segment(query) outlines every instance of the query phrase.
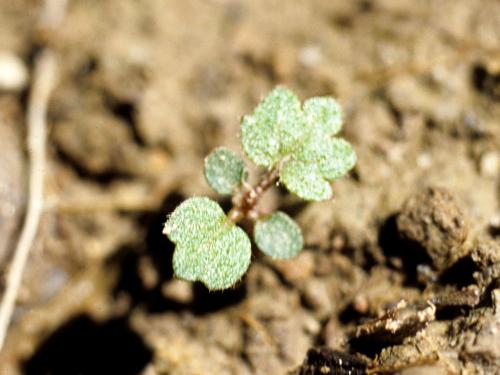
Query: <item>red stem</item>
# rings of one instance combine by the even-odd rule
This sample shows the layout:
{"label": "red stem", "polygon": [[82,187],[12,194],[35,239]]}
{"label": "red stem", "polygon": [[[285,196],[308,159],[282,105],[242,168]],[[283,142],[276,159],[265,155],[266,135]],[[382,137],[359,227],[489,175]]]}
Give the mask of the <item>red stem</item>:
{"label": "red stem", "polygon": [[233,207],[228,214],[228,219],[236,223],[246,218],[254,218],[255,214],[255,208],[263,193],[277,181],[279,176],[279,170],[277,167],[270,170],[265,174],[263,176],[257,185],[247,191],[241,196],[237,198],[233,204]]}

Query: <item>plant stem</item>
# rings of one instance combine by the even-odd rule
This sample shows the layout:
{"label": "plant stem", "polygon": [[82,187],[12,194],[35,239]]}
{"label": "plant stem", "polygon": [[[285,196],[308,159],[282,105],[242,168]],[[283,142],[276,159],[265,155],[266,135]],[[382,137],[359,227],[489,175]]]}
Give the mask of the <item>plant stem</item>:
{"label": "plant stem", "polygon": [[233,207],[228,214],[228,219],[235,223],[236,223],[246,218],[256,219],[257,215],[255,209],[263,193],[277,181],[279,176],[279,167],[274,167],[266,172],[255,186],[246,191],[240,196],[235,199],[233,203]]}

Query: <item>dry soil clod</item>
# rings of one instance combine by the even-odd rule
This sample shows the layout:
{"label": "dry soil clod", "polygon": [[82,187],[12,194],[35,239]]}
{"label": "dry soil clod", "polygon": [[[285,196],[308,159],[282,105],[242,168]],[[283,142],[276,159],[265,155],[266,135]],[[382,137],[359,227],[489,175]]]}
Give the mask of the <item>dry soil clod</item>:
{"label": "dry soil clod", "polygon": [[368,343],[372,342],[394,344],[401,343],[406,337],[414,335],[421,330],[426,327],[429,323],[435,319],[436,308],[432,303],[428,302],[426,307],[414,306],[408,305],[407,301],[401,300],[394,308],[389,310],[386,314],[379,318],[367,322],[358,326],[352,334],[352,340],[361,340]]}
{"label": "dry soil clod", "polygon": [[468,226],[466,217],[450,192],[442,188],[429,187],[412,196],[407,200],[397,218],[397,227],[401,236],[415,244],[417,248],[426,252],[436,269],[443,270],[450,267],[453,263],[466,254],[467,249],[463,246],[468,234]]}

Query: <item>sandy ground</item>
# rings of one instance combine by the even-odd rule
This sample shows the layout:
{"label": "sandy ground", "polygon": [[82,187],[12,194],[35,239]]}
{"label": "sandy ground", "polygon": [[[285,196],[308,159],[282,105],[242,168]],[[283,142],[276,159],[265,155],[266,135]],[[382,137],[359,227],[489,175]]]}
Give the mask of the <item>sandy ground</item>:
{"label": "sandy ground", "polygon": [[[50,103],[49,164],[46,173],[46,210],[24,277],[13,324],[0,359],[0,374],[284,374],[294,370],[302,374],[349,373],[327,354],[310,355],[299,371],[309,348],[323,346],[355,356],[360,373],[380,371],[413,374],[500,374],[500,2],[493,0],[343,0],[204,0],[163,1],[159,0],[71,0],[63,25],[50,39],[60,61],[59,80]],[[209,293],[204,287],[172,279],[171,265],[173,246],[160,232],[165,218],[185,197],[213,194],[203,179],[203,158],[214,147],[224,145],[241,154],[238,137],[240,116],[249,112],[269,90],[282,83],[304,98],[330,94],[340,101],[346,114],[343,134],[355,147],[359,161],[350,177],[334,183],[334,201],[305,204],[281,189],[270,191],[264,204],[282,209],[296,219],[305,233],[305,250],[294,261],[276,262],[257,255],[243,282],[225,293]],[[0,90],[0,267],[5,273],[26,203],[25,115],[27,86]],[[18,57],[29,73],[41,38],[33,29],[40,3],[31,0],[5,1],[0,2],[0,50]]]}

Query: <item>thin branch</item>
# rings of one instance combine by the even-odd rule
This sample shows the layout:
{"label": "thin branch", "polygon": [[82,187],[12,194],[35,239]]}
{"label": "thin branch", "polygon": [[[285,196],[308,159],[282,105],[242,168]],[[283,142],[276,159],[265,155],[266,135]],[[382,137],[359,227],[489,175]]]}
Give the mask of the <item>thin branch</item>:
{"label": "thin branch", "polygon": [[[28,105],[26,118],[27,128],[27,146],[29,162],[29,184],[27,208],[24,222],[18,242],[14,251],[13,259],[6,280],[6,288],[0,306],[0,352],[4,345],[8,327],[12,317],[25,266],[37,232],[44,205],[44,176],[46,160],[46,153],[47,131],[46,121],[48,102],[56,81],[56,60],[55,53],[47,46],[35,57],[32,85]],[[66,12],[67,0],[45,0],[42,7],[38,26],[53,32],[61,23]]]}
{"label": "thin branch", "polygon": [[46,49],[36,58],[34,70],[34,77],[27,114],[28,137],[27,142],[30,166],[29,177],[29,194],[24,225],[18,242],[6,281],[6,289],[0,307],[0,351],[3,346],[6,334],[13,312],[25,265],[36,234],[43,209],[43,192],[46,151],[46,117],[48,101],[55,82],[56,64],[54,53]]}

